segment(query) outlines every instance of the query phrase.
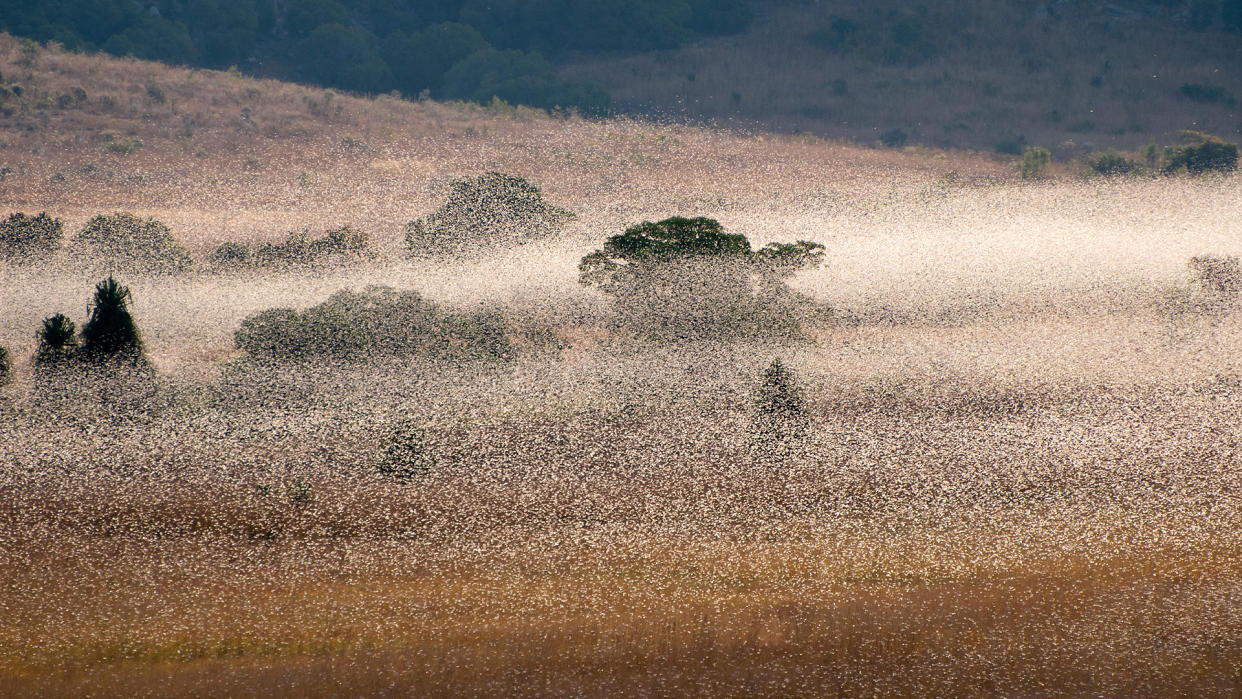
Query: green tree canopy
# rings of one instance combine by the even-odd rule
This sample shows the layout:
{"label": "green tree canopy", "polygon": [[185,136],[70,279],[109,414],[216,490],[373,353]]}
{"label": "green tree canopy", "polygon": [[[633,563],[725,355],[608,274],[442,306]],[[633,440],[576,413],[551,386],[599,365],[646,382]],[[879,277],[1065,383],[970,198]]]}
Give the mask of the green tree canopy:
{"label": "green tree canopy", "polygon": [[600,289],[615,298],[621,323],[647,336],[665,340],[743,337],[795,338],[801,335],[801,327],[815,303],[789,289],[784,279],[801,269],[816,267],[823,261],[824,246],[807,241],[769,244],[756,252],[744,235],[727,233],[715,219],[673,217],[656,223],[643,222],[607,239],[603,248],[583,257],[579,265],[579,283]]}

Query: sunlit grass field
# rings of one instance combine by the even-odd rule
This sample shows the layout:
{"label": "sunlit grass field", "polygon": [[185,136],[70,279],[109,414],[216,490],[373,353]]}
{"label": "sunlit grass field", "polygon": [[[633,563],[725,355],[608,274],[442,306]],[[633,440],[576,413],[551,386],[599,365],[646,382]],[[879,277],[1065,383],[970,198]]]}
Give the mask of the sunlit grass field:
{"label": "sunlit grass field", "polygon": [[[82,320],[96,279],[60,259],[36,268],[1,267],[0,343],[15,355],[15,381],[0,390],[0,695],[599,695],[1018,696],[1055,694],[1232,696],[1242,692],[1242,449],[1242,316],[1193,305],[1192,255],[1242,255],[1242,185],[1237,177],[1018,182],[1016,166],[967,153],[894,153],[808,139],[489,112],[475,107],[334,97],[307,88],[91,56],[47,55],[27,70],[3,42],[3,71],[53,95],[75,83],[116,100],[65,109],[29,107],[1,125],[0,213],[49,211],[74,234],[92,214],[126,210],[165,221],[194,254],[201,270],[177,277],[125,278],[159,386],[147,402],[112,417],[96,404],[51,404],[29,378],[40,319],[59,311]],[[833,319],[797,344],[653,344],[614,330],[609,298],[577,283],[577,260],[628,224],[674,215],[711,216],[755,242],[808,239],[827,246],[826,262],[790,284],[834,309]],[[338,290],[375,284],[414,289],[453,309],[500,308],[514,324],[543,327],[560,342],[492,364],[421,359],[247,370],[232,339],[243,318],[271,306],[311,307]],[[451,264],[403,259],[401,227],[438,206],[452,179],[493,169],[522,175],[579,216],[560,237]],[[262,241],[349,224],[369,233],[381,257],[352,267],[244,274],[206,271],[205,253],[224,240]],[[778,355],[801,379],[813,428],[802,448],[779,456],[756,450],[748,434],[760,373]],[[401,416],[419,420],[436,464],[426,476],[401,484],[375,470],[383,427]],[[100,130],[144,141],[131,156],[105,152]],[[166,102],[148,102],[148,81],[165,86]]]}

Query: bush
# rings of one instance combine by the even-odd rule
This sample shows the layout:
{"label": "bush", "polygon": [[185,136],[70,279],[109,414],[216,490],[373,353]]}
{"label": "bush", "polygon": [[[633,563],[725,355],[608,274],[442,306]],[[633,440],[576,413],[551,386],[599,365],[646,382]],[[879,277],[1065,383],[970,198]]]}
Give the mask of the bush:
{"label": "bush", "polygon": [[405,240],[410,255],[441,254],[468,255],[490,246],[525,243],[530,240],[549,237],[560,231],[564,224],[575,217],[574,213],[544,201],[540,188],[520,177],[497,172],[490,172],[477,177],[460,179],[453,183],[447,200],[438,210],[406,225]]}
{"label": "bush", "polygon": [[1037,147],[1028,147],[1024,153],[1021,165],[1021,177],[1025,180],[1035,180],[1042,179],[1045,175],[1045,171],[1051,160],[1051,154],[1046,148]]}
{"label": "bush", "polygon": [[39,345],[34,358],[35,367],[63,367],[75,358],[78,345],[78,341],[75,324],[66,316],[59,313],[44,319],[42,328],[37,334]]}
{"label": "bush", "polygon": [[95,364],[122,363],[134,366],[145,366],[147,362],[139,332],[128,307],[131,296],[129,288],[121,285],[112,276],[97,284],[90,316],[82,329],[82,345],[77,355],[84,360]]}
{"label": "bush", "polygon": [[668,341],[754,337],[789,340],[803,338],[802,325],[815,315],[818,304],[793,292],[783,280],[798,270],[817,266],[823,260],[823,246],[805,241],[789,244],[771,244],[755,252],[745,236],[726,233],[718,222],[707,218],[671,218],[656,223],[644,222],[608,239],[603,248],[581,258],[579,283],[597,288],[614,297],[620,323],[652,339]]}
{"label": "bush", "polygon": [[402,419],[387,426],[381,438],[382,454],[376,466],[378,472],[385,477],[404,482],[427,475],[436,466],[436,460],[427,450],[425,430],[414,421],[409,419]]}
{"label": "bush", "polygon": [[757,394],[751,428],[752,438],[761,449],[781,453],[805,439],[810,429],[810,420],[802,390],[793,371],[789,369],[777,357],[763,373]]}
{"label": "bush", "polygon": [[185,248],[173,238],[168,226],[153,218],[143,219],[128,213],[118,213],[110,215],[99,215],[92,218],[75,238],[74,242],[80,253],[106,268],[136,273],[170,274],[185,271],[192,267],[193,262]]}
{"label": "bush", "polygon": [[1185,83],[1179,88],[1182,95],[1193,101],[1207,103],[1235,104],[1236,100],[1223,86],[1189,83]]}
{"label": "bush", "polygon": [[227,241],[214,248],[207,256],[208,261],[213,267],[222,268],[231,268],[246,267],[252,265],[254,261],[254,256],[249,246],[243,243]]}
{"label": "bush", "polygon": [[371,286],[362,292],[340,291],[324,302],[301,312],[285,308],[270,309],[246,318],[234,335],[235,345],[254,360],[267,361],[305,360],[356,361],[379,357],[425,356],[470,359],[505,359],[513,354],[504,319],[493,313],[462,314],[445,312],[413,291],[400,291],[387,287]]}
{"label": "bush", "polygon": [[1091,171],[1097,174],[1107,176],[1124,175],[1139,171],[1142,166],[1136,161],[1125,157],[1113,151],[1110,151],[1088,159],[1087,164]]}
{"label": "bush", "polygon": [[217,246],[208,256],[208,260],[214,267],[225,269],[253,266],[268,267],[291,266],[306,266],[326,264],[347,264],[376,256],[366,233],[347,226],[325,232],[320,238],[310,238],[307,230],[290,234],[283,243],[265,243],[252,250],[249,246],[243,243],[228,241]]}
{"label": "bush", "polygon": [[0,387],[2,387],[10,382],[11,378],[12,365],[9,352],[5,347],[0,347]]}
{"label": "bush", "polygon": [[1217,307],[1226,306],[1236,306],[1242,287],[1242,268],[1239,264],[1239,258],[1234,256],[1223,257],[1207,255],[1193,257],[1188,265],[1194,276],[1200,292],[1209,306]]}
{"label": "bush", "polygon": [[23,263],[48,257],[59,247],[63,233],[63,226],[61,220],[52,218],[45,212],[33,217],[21,213],[14,213],[0,224],[0,258],[10,262]]}
{"label": "bush", "polygon": [[1209,171],[1228,172],[1236,170],[1238,159],[1238,144],[1228,142],[1206,133],[1195,131],[1183,131],[1182,136],[1183,145],[1167,149],[1163,170],[1167,175],[1184,169],[1191,174],[1201,174]]}
{"label": "bush", "polygon": [[884,132],[880,136],[880,141],[883,146],[894,148],[900,148],[905,146],[908,140],[908,135],[903,129],[895,128]]}

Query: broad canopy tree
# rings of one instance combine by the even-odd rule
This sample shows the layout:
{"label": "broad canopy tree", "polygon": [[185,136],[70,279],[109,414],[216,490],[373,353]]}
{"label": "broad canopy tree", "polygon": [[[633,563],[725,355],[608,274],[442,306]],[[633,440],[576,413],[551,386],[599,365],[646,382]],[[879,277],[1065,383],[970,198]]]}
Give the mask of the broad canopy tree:
{"label": "broad canopy tree", "polygon": [[821,310],[815,302],[791,290],[785,281],[797,271],[821,265],[825,247],[814,242],[773,243],[754,251],[744,235],[727,233],[714,219],[673,217],[656,223],[643,222],[607,239],[603,248],[584,256],[579,265],[580,283],[600,289],[616,300],[620,323],[643,335],[665,341],[704,339],[754,338],[792,340],[803,337],[802,326]]}

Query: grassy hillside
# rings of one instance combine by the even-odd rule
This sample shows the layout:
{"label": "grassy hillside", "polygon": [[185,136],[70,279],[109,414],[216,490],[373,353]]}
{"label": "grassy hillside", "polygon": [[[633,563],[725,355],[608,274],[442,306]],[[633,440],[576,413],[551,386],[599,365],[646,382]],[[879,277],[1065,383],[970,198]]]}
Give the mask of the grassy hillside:
{"label": "grassy hillside", "polygon": [[887,132],[902,131],[911,143],[1020,151],[1023,145],[1042,145],[1063,159],[1085,151],[1137,147],[1150,141],[1169,142],[1179,129],[1200,128],[1237,141],[1242,125],[1236,99],[1242,99],[1242,78],[1234,68],[1242,46],[1242,33],[1225,29],[1216,11],[1177,2],[954,2],[920,5],[885,0],[864,6],[830,1],[765,3],[763,12],[744,34],[703,41],[674,50],[608,57],[587,57],[562,71],[568,76],[596,81],[610,91],[618,108],[650,112],[674,119],[701,119],[725,125],[753,125],[875,143]]}
{"label": "grassy hillside", "polygon": [[[1081,179],[1061,163],[1052,179],[1022,182],[1014,158],[974,152],[862,147],[810,137],[568,118],[508,107],[355,98],[283,83],[106,57],[44,52],[28,62],[16,40],[0,38],[6,116],[0,120],[0,213],[49,211],[73,235],[94,213],[127,210],[166,221],[199,266],[183,275],[124,275],[154,375],[131,393],[89,381],[60,397],[35,374],[36,329],[56,311],[82,323],[97,276],[64,255],[41,265],[1,265],[0,345],[12,350],[14,378],[0,392],[0,696],[481,695],[921,696],[1154,695],[1236,696],[1242,689],[1242,356],[1242,318],[1233,296],[1214,306],[1187,266],[1192,255],[1242,256],[1242,179],[1236,174]],[[673,216],[712,216],[755,243],[809,239],[827,247],[823,266],[790,277],[789,285],[835,311],[799,342],[652,342],[618,331],[610,298],[577,282],[579,260],[629,223]],[[508,360],[416,355],[338,362],[249,362],[233,340],[243,320],[271,307],[310,309],[337,291],[376,284],[414,290],[448,309],[501,312],[519,350]],[[401,227],[441,205],[453,179],[493,169],[523,176],[578,217],[557,237],[461,261],[405,259]],[[348,225],[372,235],[380,252],[351,265],[211,271],[203,259],[222,240],[278,241],[287,231]],[[775,355],[796,373],[805,395],[806,441],[775,454],[754,433],[757,385]],[[398,481],[380,468],[409,423],[423,438],[398,442],[426,471]],[[354,319],[344,312],[324,322],[348,332]]]}

